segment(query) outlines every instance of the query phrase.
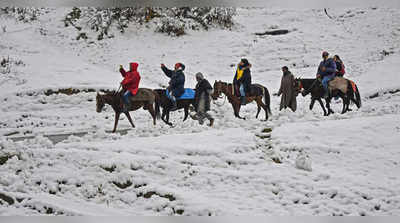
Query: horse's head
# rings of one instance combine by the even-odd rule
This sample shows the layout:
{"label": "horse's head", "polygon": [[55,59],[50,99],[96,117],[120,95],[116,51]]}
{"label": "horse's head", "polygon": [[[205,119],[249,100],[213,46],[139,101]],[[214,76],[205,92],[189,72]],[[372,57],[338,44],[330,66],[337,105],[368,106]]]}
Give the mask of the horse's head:
{"label": "horse's head", "polygon": [[104,102],[103,96],[98,93],[97,92],[96,101],[96,110],[99,114],[101,112],[105,105],[105,100]]}
{"label": "horse's head", "polygon": [[214,83],[213,90],[213,94],[211,96],[213,100],[217,100],[220,96],[221,97],[223,82],[219,81],[215,81]]}
{"label": "horse's head", "polygon": [[294,85],[294,87],[295,91],[300,92],[304,87],[302,84],[301,79],[302,78],[295,78]]}

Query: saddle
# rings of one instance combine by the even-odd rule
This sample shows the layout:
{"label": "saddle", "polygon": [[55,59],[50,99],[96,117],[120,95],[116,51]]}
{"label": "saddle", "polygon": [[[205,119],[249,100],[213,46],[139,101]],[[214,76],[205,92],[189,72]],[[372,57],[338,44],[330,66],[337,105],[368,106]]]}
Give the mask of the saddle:
{"label": "saddle", "polygon": [[[195,97],[195,90],[194,90],[190,88],[185,88],[185,90],[183,94],[179,97],[175,98],[178,100],[187,99],[194,99]],[[170,98],[169,90],[167,88],[166,93],[167,97]]]}
{"label": "saddle", "polygon": [[139,88],[136,94],[136,95],[131,96],[130,99],[131,102],[144,101],[149,101],[149,100],[154,102],[155,101],[155,97],[153,91],[151,89],[145,88]]}
{"label": "saddle", "polygon": [[[250,91],[248,92],[246,92],[246,97],[251,97],[263,95],[263,91],[262,87],[258,86],[260,85],[255,84],[251,84],[250,87]],[[235,86],[235,93],[234,95],[238,97],[240,97],[240,93],[239,88],[238,86]]]}
{"label": "saddle", "polygon": [[330,92],[335,91],[333,90],[338,90],[345,94],[347,93],[348,87],[348,80],[342,77],[334,77],[333,79],[328,82],[328,88]]}

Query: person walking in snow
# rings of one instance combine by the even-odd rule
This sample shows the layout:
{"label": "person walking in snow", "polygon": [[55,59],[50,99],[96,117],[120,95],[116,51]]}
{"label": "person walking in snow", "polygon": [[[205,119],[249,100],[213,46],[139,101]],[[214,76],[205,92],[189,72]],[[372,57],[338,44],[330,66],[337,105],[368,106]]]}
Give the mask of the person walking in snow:
{"label": "person walking in snow", "polygon": [[322,84],[325,91],[324,99],[325,98],[327,98],[329,94],[328,86],[328,82],[334,78],[335,77],[336,69],[336,65],[335,61],[331,58],[329,58],[329,53],[325,51],[322,54],[322,56],[323,60],[321,61],[317,71],[317,79],[322,79]]}
{"label": "person walking in snow", "polygon": [[174,69],[175,70],[170,70],[163,64],[161,64],[161,68],[165,75],[170,78],[168,90],[169,90],[169,99],[170,97],[172,104],[172,108],[169,110],[173,111],[177,109],[177,105],[176,101],[185,91],[184,86],[185,80],[185,76],[183,72],[185,68],[185,65],[181,63],[176,63]]}
{"label": "person walking in snow", "polygon": [[139,87],[140,78],[141,78],[139,73],[137,70],[139,64],[135,62],[133,62],[129,64],[130,66],[130,70],[126,72],[122,65],[120,65],[120,69],[119,70],[121,74],[124,78],[121,84],[122,87],[125,91],[122,98],[124,103],[123,112],[128,112],[130,107],[130,101],[131,97],[136,95],[138,91]]}
{"label": "person walking in snow", "polygon": [[283,66],[285,67],[282,67],[283,76],[282,76],[280,88],[277,95],[281,96],[280,109],[280,110],[285,109],[288,107],[294,112],[296,111],[297,107],[297,102],[296,98],[298,94],[297,90],[295,88],[295,79],[293,75],[289,70],[287,66]]}
{"label": "person walking in snow", "polygon": [[212,92],[212,88],[208,80],[206,80],[201,72],[197,72],[196,77],[197,83],[195,89],[195,102],[196,118],[193,118],[198,120],[201,125],[204,123],[204,118],[206,118],[210,121],[209,126],[212,126],[214,122],[214,118],[206,112],[210,110],[210,95]]}
{"label": "person walking in snow", "polygon": [[235,89],[239,89],[239,90],[241,105],[245,105],[246,103],[246,93],[250,93],[251,81],[251,70],[250,72],[251,65],[248,61],[247,59],[243,58],[239,63],[233,80],[233,84],[235,87]]}

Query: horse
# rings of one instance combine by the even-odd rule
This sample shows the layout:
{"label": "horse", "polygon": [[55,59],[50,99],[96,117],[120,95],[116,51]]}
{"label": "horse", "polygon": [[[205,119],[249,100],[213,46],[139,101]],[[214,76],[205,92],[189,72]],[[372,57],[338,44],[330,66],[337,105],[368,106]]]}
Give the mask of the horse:
{"label": "horse", "polygon": [[334,86],[330,85],[330,88],[332,88],[331,92],[326,100],[325,98],[327,111],[326,110],[322,101],[325,91],[321,84],[321,82],[315,78],[309,78],[305,79],[299,78],[295,78],[296,83],[295,86],[296,90],[305,89],[302,93],[303,97],[310,93],[311,93],[311,102],[309,107],[312,111],[315,101],[318,101],[322,108],[325,116],[335,113],[330,107],[330,102],[333,97],[340,97],[343,102],[342,114],[348,111],[352,111],[349,108],[350,101],[353,101],[359,108],[361,105],[361,101],[357,86],[356,85],[354,90],[350,81],[346,79],[348,83],[344,88],[344,84],[340,89]]}
{"label": "horse", "polygon": [[[268,120],[268,114],[271,114],[270,103],[270,97],[269,92],[267,88],[259,84],[251,84],[251,91],[249,96],[246,96],[246,104],[251,102],[256,101],[257,105],[257,112],[256,117],[257,119],[262,107],[265,112],[265,120]],[[233,84],[228,83],[220,81],[214,81],[214,90],[211,96],[215,101],[223,95],[220,94],[224,94],[227,97],[233,108],[235,117],[245,120],[245,118],[240,116],[239,114],[241,106],[240,98],[238,96],[234,95],[234,91]],[[264,96],[264,104],[262,100]]]}
{"label": "horse", "polygon": [[[131,102],[130,107],[128,112],[123,112],[123,103],[122,99],[123,91],[119,92],[111,91],[106,93],[102,95],[102,94],[97,93],[96,100],[96,110],[99,114],[107,103],[108,104],[111,105],[115,113],[115,120],[114,127],[112,131],[115,134],[119,119],[121,113],[124,113],[127,117],[132,127],[135,128],[135,126],[129,113],[129,111],[133,111],[137,110],[142,107],[144,110],[148,110],[151,115],[153,119],[153,124],[156,125],[156,118],[159,119],[159,113],[153,109],[153,105],[155,102],[156,95],[154,93],[151,89],[143,88],[139,88],[138,93],[131,98]],[[140,98],[134,98],[140,95]]]}
{"label": "horse", "polygon": [[[167,125],[171,126],[173,125],[169,120],[169,116],[171,111],[172,105],[171,99],[167,97],[166,90],[164,89],[156,89],[152,90],[154,91],[156,95],[155,106],[156,111],[159,115],[160,111],[160,107],[162,107],[162,111],[161,118]],[[195,105],[195,100],[194,98],[192,99],[177,99],[177,108],[176,110],[184,109],[184,116],[183,121],[184,121],[188,118],[190,105]]]}

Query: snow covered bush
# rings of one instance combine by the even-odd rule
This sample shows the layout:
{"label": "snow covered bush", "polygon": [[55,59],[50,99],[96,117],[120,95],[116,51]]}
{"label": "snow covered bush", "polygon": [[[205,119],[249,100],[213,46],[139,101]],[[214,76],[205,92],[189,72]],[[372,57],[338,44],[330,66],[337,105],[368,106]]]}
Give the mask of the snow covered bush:
{"label": "snow covered bush", "polygon": [[184,34],[185,34],[185,24],[179,21],[177,21],[171,18],[165,17],[164,19],[163,17],[159,23],[158,22],[155,31],[158,32],[162,33],[166,33],[169,35],[180,36]]}
{"label": "snow covered bush", "polygon": [[2,14],[7,15],[13,17],[19,21],[26,22],[31,22],[37,20],[39,15],[40,15],[46,12],[47,10],[43,8],[31,8],[11,7],[6,7],[4,8],[0,8],[0,15]]}
{"label": "snow covered bush", "polygon": [[[112,38],[111,29],[116,29],[123,34],[130,23],[136,24],[140,26],[144,25],[148,28],[154,28],[155,32],[165,33],[172,36],[179,36],[185,34],[185,30],[198,30],[202,29],[207,30],[211,27],[220,28],[230,28],[234,25],[233,18],[235,11],[233,8],[217,8],[205,7],[201,8],[197,7],[165,8],[139,7],[111,8],[107,9],[91,8],[78,8],[74,7],[65,17],[64,22],[66,27],[71,26],[75,27],[81,36],[82,27],[88,27],[97,34],[97,40],[101,40],[105,38]],[[77,37],[79,40],[81,37]]]}

